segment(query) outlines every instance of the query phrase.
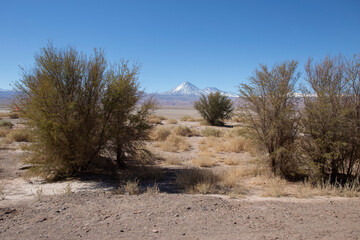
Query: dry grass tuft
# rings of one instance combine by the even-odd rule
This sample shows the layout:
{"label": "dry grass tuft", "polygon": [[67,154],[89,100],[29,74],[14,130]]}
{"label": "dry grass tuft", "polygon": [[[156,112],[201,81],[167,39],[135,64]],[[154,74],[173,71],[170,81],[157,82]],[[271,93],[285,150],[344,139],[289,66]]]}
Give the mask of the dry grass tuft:
{"label": "dry grass tuft", "polygon": [[227,165],[239,165],[241,162],[243,160],[238,157],[229,157],[225,159],[224,163]]}
{"label": "dry grass tuft", "polygon": [[151,124],[161,124],[162,122],[162,120],[158,118],[154,117],[149,117],[148,122]]}
{"label": "dry grass tuft", "polygon": [[31,140],[31,135],[29,131],[25,129],[17,129],[10,131],[6,136],[8,144],[9,143],[16,141],[14,142],[30,142]]}
{"label": "dry grass tuft", "polygon": [[246,139],[243,137],[235,137],[237,138],[228,139],[225,143],[224,141],[222,145],[221,143],[222,151],[228,152],[232,152],[239,153],[243,151],[245,151],[246,147],[246,143],[247,143]]}
{"label": "dry grass tuft", "polygon": [[169,135],[166,141],[161,143],[160,146],[160,148],[164,151],[172,152],[181,151],[186,151],[190,150],[190,144],[185,137],[177,136],[172,134],[170,135]]}
{"label": "dry grass tuft", "polygon": [[155,195],[160,193],[160,190],[157,183],[154,183],[154,185],[150,187],[149,185],[147,188],[146,193],[150,195]]}
{"label": "dry grass tuft", "polygon": [[151,138],[154,140],[159,141],[165,141],[170,134],[171,134],[171,130],[169,128],[165,127],[156,127],[152,134]]}
{"label": "dry grass tuft", "polygon": [[180,170],[182,171],[177,175],[176,179],[176,183],[186,191],[184,192],[191,193],[202,193],[202,194],[215,192],[215,187],[219,179],[217,175],[212,172],[211,170],[195,168],[187,168],[187,169]]}
{"label": "dry grass tuft", "polygon": [[199,152],[198,155],[198,157],[194,159],[192,159],[192,163],[197,166],[202,167],[211,167],[216,165],[217,164],[216,159],[215,159],[213,154],[209,152]]}
{"label": "dry grass tuft", "polygon": [[206,128],[202,130],[202,135],[206,137],[211,137],[209,136],[217,137],[221,137],[223,135],[222,131],[212,128],[208,127],[206,127]]}
{"label": "dry grass tuft", "polygon": [[192,132],[191,132],[190,128],[189,128],[185,126],[178,126],[174,128],[173,131],[176,135],[181,136],[192,136]]}
{"label": "dry grass tuft", "polygon": [[139,192],[139,181],[137,180],[133,180],[135,181],[127,181],[125,185],[124,184],[123,189],[125,193],[125,194],[134,195],[138,194]]}
{"label": "dry grass tuft", "polygon": [[1,112],[0,113],[0,120],[3,118],[8,118],[9,117],[9,113]]}
{"label": "dry grass tuft", "polygon": [[6,128],[11,129],[13,126],[13,124],[9,121],[4,120],[0,120],[0,127],[2,128]]}
{"label": "dry grass tuft", "polygon": [[4,128],[0,128],[0,137],[6,137],[6,136],[10,131],[10,129]]}
{"label": "dry grass tuft", "polygon": [[169,124],[176,124],[179,122],[175,119],[168,119],[167,122]]}
{"label": "dry grass tuft", "polygon": [[175,156],[171,156],[171,157],[166,158],[166,163],[169,165],[182,165],[183,163],[183,161]]}
{"label": "dry grass tuft", "polygon": [[193,117],[186,115],[184,116],[183,116],[179,119],[182,121],[187,121],[192,122],[196,120],[196,119],[193,118]]}

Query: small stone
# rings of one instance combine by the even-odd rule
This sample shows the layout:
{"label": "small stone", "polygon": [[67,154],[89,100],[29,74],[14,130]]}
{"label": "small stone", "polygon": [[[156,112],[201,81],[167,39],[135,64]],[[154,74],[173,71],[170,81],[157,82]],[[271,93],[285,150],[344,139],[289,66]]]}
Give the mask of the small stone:
{"label": "small stone", "polygon": [[153,229],[152,232],[154,233],[158,233],[158,230],[157,229]]}
{"label": "small stone", "polygon": [[189,210],[192,208],[190,207],[185,208],[188,210]]}
{"label": "small stone", "polygon": [[237,224],[237,222],[234,222],[234,224]]}
{"label": "small stone", "polygon": [[250,219],[250,216],[245,217],[248,219]]}
{"label": "small stone", "polygon": [[176,214],[173,216],[178,217],[179,217],[179,214]]}
{"label": "small stone", "polygon": [[184,235],[185,235],[185,233],[181,234]]}
{"label": "small stone", "polygon": [[125,231],[121,229],[120,232],[124,232]]}

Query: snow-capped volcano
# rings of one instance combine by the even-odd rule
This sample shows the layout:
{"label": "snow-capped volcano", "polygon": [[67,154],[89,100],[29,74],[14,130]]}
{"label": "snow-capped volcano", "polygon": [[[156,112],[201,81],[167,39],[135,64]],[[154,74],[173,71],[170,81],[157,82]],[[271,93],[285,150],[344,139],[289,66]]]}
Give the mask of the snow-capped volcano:
{"label": "snow-capped volcano", "polygon": [[167,91],[159,94],[162,95],[182,96],[196,96],[207,95],[211,93],[214,93],[218,91],[222,94],[231,97],[236,97],[235,95],[222,91],[217,88],[213,87],[209,87],[202,89],[201,89],[194,85],[189,82],[186,81],[174,88],[169,91]]}
{"label": "snow-capped volcano", "polygon": [[169,91],[161,93],[163,95],[186,95],[186,96],[190,95],[194,95],[199,96],[203,94],[206,94],[206,92],[205,92],[199,88],[189,82],[186,81],[174,88]]}

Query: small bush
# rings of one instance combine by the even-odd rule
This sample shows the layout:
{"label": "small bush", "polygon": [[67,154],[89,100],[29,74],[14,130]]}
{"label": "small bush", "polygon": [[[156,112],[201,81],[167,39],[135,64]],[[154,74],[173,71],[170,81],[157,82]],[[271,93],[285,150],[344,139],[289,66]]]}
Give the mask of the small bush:
{"label": "small bush", "polygon": [[214,136],[215,137],[221,137],[222,135],[222,131],[212,128],[208,127],[206,127],[206,128],[202,130],[202,135],[206,137]]}
{"label": "small bush", "polygon": [[187,151],[190,149],[190,145],[186,138],[170,134],[166,141],[161,143],[160,146],[160,148],[164,151],[172,152],[181,151]]}
{"label": "small bush", "polygon": [[170,119],[166,121],[168,122],[166,123],[171,124],[176,124],[179,122],[175,119]]}
{"label": "small bush", "polygon": [[190,130],[191,129],[185,126],[177,126],[176,129],[175,127],[173,131],[176,135],[181,136],[190,136],[192,135],[192,131]]}
{"label": "small bush", "polygon": [[6,137],[11,142],[30,142],[31,138],[31,135],[29,131],[25,129],[17,129],[9,132]]}
{"label": "small bush", "polygon": [[165,127],[157,127],[153,133],[152,136],[153,134],[152,138],[157,141],[165,141],[170,134],[171,132],[169,128]]}
{"label": "small bush", "polygon": [[3,128],[9,128],[9,129],[13,127],[13,125],[10,121],[2,120],[0,122],[0,127]]}

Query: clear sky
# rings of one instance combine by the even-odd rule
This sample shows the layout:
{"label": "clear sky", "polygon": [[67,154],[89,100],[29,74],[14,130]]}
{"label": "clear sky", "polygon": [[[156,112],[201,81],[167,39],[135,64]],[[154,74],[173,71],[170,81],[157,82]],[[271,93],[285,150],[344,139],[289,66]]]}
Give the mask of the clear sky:
{"label": "clear sky", "polygon": [[235,91],[239,84],[245,82],[259,64],[273,65],[284,60],[296,59],[300,62],[300,71],[308,57],[319,59],[328,54],[336,55],[341,52],[346,57],[360,52],[360,0],[297,0],[230,1],[224,0],[158,0],[100,1],[81,0],[61,1],[37,0],[32,1],[0,0],[0,88],[11,89],[10,84],[21,77],[19,66],[30,68],[34,62],[34,54],[51,40],[56,47],[71,45],[86,53],[91,53],[93,48],[103,48],[111,62],[124,57],[142,64],[140,84],[148,92],[159,92],[168,90],[186,80],[201,88],[211,86],[227,91]]}

